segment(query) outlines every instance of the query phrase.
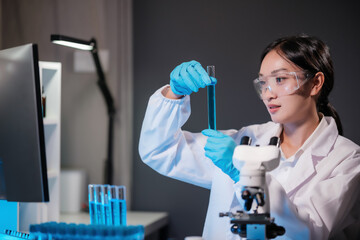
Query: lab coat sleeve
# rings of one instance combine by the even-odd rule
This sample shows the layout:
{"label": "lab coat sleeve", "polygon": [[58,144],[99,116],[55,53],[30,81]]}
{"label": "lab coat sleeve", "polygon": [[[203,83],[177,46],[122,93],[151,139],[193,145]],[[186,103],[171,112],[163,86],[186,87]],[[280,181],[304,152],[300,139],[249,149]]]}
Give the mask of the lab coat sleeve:
{"label": "lab coat sleeve", "polygon": [[206,137],[200,133],[191,133],[180,129],[190,116],[190,97],[186,96],[181,99],[169,99],[164,97],[161,92],[164,88],[161,88],[150,97],[144,119],[140,136],[139,147],[139,153],[143,162],[155,170],[164,175],[189,183],[206,188],[210,189],[214,167],[213,163],[209,159],[205,157],[204,151],[204,147],[206,143]]}
{"label": "lab coat sleeve", "polygon": [[[360,175],[359,173],[360,157],[358,153],[352,157],[341,163],[328,178],[318,183],[310,192],[303,196],[301,201],[294,203],[288,197],[285,191],[280,184],[271,174],[267,174],[267,179],[270,197],[270,204],[271,214],[275,219],[275,223],[286,228],[286,238],[295,239],[314,239],[318,240],[331,238],[334,235],[341,233],[345,228],[359,220],[359,193]],[[341,172],[336,171],[341,168]]]}

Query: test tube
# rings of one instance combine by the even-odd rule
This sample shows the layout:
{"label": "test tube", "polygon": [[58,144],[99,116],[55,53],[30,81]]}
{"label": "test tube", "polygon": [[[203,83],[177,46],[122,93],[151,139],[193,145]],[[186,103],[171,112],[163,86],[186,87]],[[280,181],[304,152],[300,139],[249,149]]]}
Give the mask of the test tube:
{"label": "test tube", "polygon": [[95,185],[93,184],[89,184],[88,187],[88,192],[89,206],[90,224],[97,224],[97,217],[95,205]]}
{"label": "test tube", "polygon": [[104,197],[103,196],[103,191],[104,187],[101,185],[95,185],[95,210],[96,220],[97,224],[105,224],[105,212],[103,202]]}
{"label": "test tube", "polygon": [[[215,95],[215,85],[211,85],[207,86],[207,94],[208,112],[208,128],[211,129],[216,130],[216,114]],[[215,66],[207,66],[207,72],[210,77],[215,77]]]}
{"label": "test tube", "polygon": [[125,197],[126,190],[125,186],[111,186],[110,197],[111,208],[113,225],[116,226],[126,226],[126,195]]}
{"label": "test tube", "polygon": [[101,193],[103,210],[104,218],[104,224],[108,225],[112,225],[112,218],[110,200],[110,185],[109,185],[105,184],[107,185],[102,185],[102,195]]}

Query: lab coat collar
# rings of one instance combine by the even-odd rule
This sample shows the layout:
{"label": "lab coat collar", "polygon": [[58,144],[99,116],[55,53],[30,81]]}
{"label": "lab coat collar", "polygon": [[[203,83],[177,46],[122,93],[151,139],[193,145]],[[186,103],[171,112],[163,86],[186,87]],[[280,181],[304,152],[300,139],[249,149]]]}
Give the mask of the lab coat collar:
{"label": "lab coat collar", "polygon": [[[322,119],[317,127],[314,131],[304,143],[295,154],[295,159],[298,159],[305,151],[306,153],[309,148],[312,156],[323,157],[327,156],[335,142],[338,136],[338,132],[335,120],[331,117],[326,117],[322,115]],[[279,127],[277,125],[276,131],[281,133],[282,129],[282,126],[280,127],[281,131],[279,131]]]}
{"label": "lab coat collar", "polygon": [[335,142],[338,135],[336,124],[334,119],[330,117],[323,117],[315,131],[311,135],[305,142],[301,148],[295,153],[294,158],[295,165],[290,171],[291,181],[282,184],[287,194],[302,184],[310,177],[315,173],[315,167],[318,162],[324,157],[328,155],[332,148]]}
{"label": "lab coat collar", "polygon": [[[321,121],[318,127],[315,131],[316,135],[317,135],[315,140],[311,146],[311,152],[313,156],[322,157],[324,157],[328,155],[332,148],[339,134],[338,131],[335,120],[331,117],[326,117],[324,116]],[[318,133],[316,133],[318,129],[319,129]]]}
{"label": "lab coat collar", "polygon": [[315,170],[314,162],[312,160],[311,153],[309,151],[303,152],[301,158],[297,161],[295,166],[288,171],[291,171],[289,175],[290,179],[284,183],[283,184],[284,190],[288,193],[293,190],[295,189],[302,184],[310,177],[314,174]]}

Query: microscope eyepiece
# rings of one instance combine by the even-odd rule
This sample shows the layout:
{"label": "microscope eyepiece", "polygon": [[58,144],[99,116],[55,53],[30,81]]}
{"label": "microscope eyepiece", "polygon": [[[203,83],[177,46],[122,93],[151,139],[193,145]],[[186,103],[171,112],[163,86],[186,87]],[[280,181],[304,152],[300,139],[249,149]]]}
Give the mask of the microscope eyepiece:
{"label": "microscope eyepiece", "polygon": [[240,145],[250,145],[251,143],[251,138],[248,136],[244,136],[241,138]]}
{"label": "microscope eyepiece", "polygon": [[280,138],[275,136],[271,138],[269,144],[270,145],[277,146],[278,147],[280,143]]}

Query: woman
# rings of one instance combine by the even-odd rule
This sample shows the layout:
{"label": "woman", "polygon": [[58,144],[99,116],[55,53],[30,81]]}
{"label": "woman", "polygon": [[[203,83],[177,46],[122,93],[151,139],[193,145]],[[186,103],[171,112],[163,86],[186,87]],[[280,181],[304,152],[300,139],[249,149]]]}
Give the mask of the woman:
{"label": "woman", "polygon": [[248,126],[238,130],[216,131],[207,129],[200,133],[191,133],[180,129],[190,115],[190,94],[205,86],[216,83],[216,79],[209,77],[199,63],[193,61],[181,64],[173,70],[170,76],[170,85],[160,89],[150,98],[141,133],[139,151],[143,161],[161,174],[206,188],[211,189],[209,205],[203,233],[204,239],[231,239],[229,218],[219,218],[218,213],[241,208],[241,204],[236,200],[234,189],[239,179],[239,170],[233,166],[232,157],[235,148],[243,136],[251,136],[253,145],[267,145],[271,137],[277,134],[280,138],[281,159],[279,167],[267,174],[267,182],[269,190],[271,215],[277,224],[285,227],[286,232],[282,239],[352,239],[355,224],[359,222],[360,147],[342,136],[342,129],[340,118],[327,100],[334,84],[333,67],[328,47],[319,39],[303,35],[278,39],[269,45],[262,54],[259,76],[254,82],[257,92],[263,101],[273,121],[264,124]]}

